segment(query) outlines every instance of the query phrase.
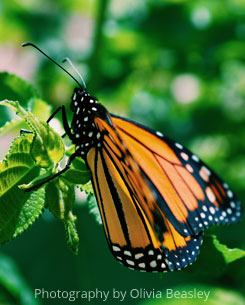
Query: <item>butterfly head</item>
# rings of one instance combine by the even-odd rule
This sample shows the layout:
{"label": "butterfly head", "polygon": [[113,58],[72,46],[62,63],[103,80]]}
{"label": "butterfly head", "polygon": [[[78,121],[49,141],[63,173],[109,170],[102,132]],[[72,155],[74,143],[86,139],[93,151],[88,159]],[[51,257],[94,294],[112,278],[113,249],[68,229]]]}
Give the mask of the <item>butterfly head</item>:
{"label": "butterfly head", "polygon": [[87,89],[75,88],[74,91],[72,98],[72,101],[70,105],[72,112],[76,112],[78,108],[79,109],[83,109],[88,108],[89,105],[97,103],[97,99],[91,96],[90,95],[86,90]]}

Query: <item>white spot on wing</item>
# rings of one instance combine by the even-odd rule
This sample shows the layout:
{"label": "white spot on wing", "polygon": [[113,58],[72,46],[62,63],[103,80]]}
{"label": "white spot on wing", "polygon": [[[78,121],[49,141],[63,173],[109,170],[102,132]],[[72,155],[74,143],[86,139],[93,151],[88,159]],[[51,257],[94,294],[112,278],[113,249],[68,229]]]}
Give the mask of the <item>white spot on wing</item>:
{"label": "white spot on wing", "polygon": [[180,154],[182,158],[186,161],[188,161],[189,157],[185,152],[181,152],[181,154]]}
{"label": "white spot on wing", "polygon": [[120,251],[122,250],[118,247],[113,245],[112,248],[114,251]]}
{"label": "white spot on wing", "polygon": [[231,190],[228,190],[227,192],[227,196],[230,198],[234,197],[233,196],[233,194]]}
{"label": "white spot on wing", "polygon": [[210,202],[214,203],[216,200],[215,194],[214,193],[210,187],[207,187],[206,190],[206,194]]}
{"label": "white spot on wing", "polygon": [[125,261],[130,265],[134,266],[135,265],[134,261],[128,260]]}
{"label": "white spot on wing", "polygon": [[157,262],[154,260],[155,261],[151,261],[150,264],[151,267],[154,268],[157,266]]}
{"label": "white spot on wing", "polygon": [[161,132],[157,131],[156,134],[157,135],[160,137],[163,137],[164,136]]}
{"label": "white spot on wing", "polygon": [[175,145],[177,148],[182,149],[183,149],[183,146],[180,144],[176,142]]}
{"label": "white spot on wing", "polygon": [[186,169],[190,172],[193,173],[194,171],[191,165],[187,163],[186,165]]}
{"label": "white spot on wing", "polygon": [[206,182],[209,182],[209,177],[211,174],[211,172],[204,166],[202,166],[199,172],[200,177]]}
{"label": "white spot on wing", "polygon": [[228,214],[232,214],[232,210],[229,208],[228,207],[227,212]]}
{"label": "white spot on wing", "polygon": [[145,255],[143,253],[139,253],[135,255],[135,259],[139,259]]}
{"label": "white spot on wing", "polygon": [[197,162],[199,162],[199,158],[195,155],[192,155],[192,159]]}

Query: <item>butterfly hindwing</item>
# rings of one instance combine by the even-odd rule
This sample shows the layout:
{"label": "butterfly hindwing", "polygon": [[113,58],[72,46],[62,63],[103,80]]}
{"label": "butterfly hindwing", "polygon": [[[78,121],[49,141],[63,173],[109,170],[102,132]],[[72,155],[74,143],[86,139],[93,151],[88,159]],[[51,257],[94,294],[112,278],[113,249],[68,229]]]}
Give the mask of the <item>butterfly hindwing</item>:
{"label": "butterfly hindwing", "polygon": [[184,237],[179,234],[164,216],[162,220],[165,228],[162,232],[162,244],[156,233],[152,227],[143,211],[141,210],[137,200],[131,192],[130,188],[127,184],[126,179],[123,179],[124,174],[120,169],[116,168],[113,158],[108,151],[104,150],[92,149],[88,155],[88,162],[92,175],[92,180],[104,227],[109,246],[115,258],[129,268],[136,269],[143,271],[162,272],[178,270],[192,263],[197,257],[202,240],[201,236],[188,237]]}

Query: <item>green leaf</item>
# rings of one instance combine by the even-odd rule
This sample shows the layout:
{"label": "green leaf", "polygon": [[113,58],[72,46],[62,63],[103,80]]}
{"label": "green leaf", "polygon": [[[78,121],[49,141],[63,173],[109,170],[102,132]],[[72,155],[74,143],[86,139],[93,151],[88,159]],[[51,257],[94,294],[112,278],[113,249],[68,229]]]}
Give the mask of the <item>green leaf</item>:
{"label": "green leaf", "polygon": [[11,133],[20,133],[19,131],[24,128],[26,128],[26,126],[25,122],[22,121],[24,120],[16,119],[12,119],[14,120],[8,121],[0,128],[0,135],[2,136],[9,135]]}
{"label": "green leaf", "polygon": [[27,134],[17,138],[13,141],[8,154],[5,160],[1,161],[0,166],[0,182],[1,180],[0,189],[0,197],[4,194],[14,185],[35,167],[35,164],[30,156],[30,152],[31,144],[33,136],[32,134]]}
{"label": "green leaf", "polygon": [[81,186],[81,190],[86,192],[86,194],[90,195],[89,194],[93,195],[94,193],[93,186],[91,180],[89,182]]}
{"label": "green leaf", "polygon": [[[40,99],[36,98],[33,98],[28,105],[31,109],[31,112],[40,119],[45,121],[50,117],[51,111],[51,107],[44,101]],[[6,133],[13,132],[18,132],[18,134],[20,130],[24,128],[27,128],[27,125],[25,121],[18,119],[15,118],[8,121],[5,120],[4,124],[0,129],[0,134],[3,135]]]}
{"label": "green leaf", "polygon": [[70,212],[67,219],[65,220],[64,221],[65,228],[66,234],[67,243],[68,245],[75,254],[78,254],[79,238],[77,231],[75,221],[76,223],[76,217],[72,214],[71,210]]}
{"label": "green leaf", "polygon": [[87,200],[89,208],[89,213],[95,216],[96,221],[101,225],[102,224],[102,220],[101,217],[97,203],[95,196],[94,196],[91,194],[89,194]]}
{"label": "green leaf", "polygon": [[67,155],[70,156],[74,153],[75,153],[75,145],[71,145],[70,147],[67,147],[66,152]]}
{"label": "green leaf", "polygon": [[14,100],[18,100],[20,101],[22,105],[27,105],[27,104],[32,98],[37,97],[38,97],[38,94],[34,87],[22,79],[17,76],[16,75],[5,72],[0,72],[0,82],[1,86],[0,95],[0,100],[4,99],[7,97],[10,99]]}
{"label": "green leaf", "polygon": [[[33,290],[30,289],[24,279],[13,260],[6,256],[0,253],[0,284],[11,296],[11,303],[12,304],[14,298],[16,302],[13,303],[17,304],[26,305],[37,305],[41,303],[34,297]],[[7,303],[7,299],[5,304],[10,304],[10,303]]]}
{"label": "green leaf", "polygon": [[75,195],[74,186],[73,186],[61,177],[49,182],[46,186],[46,197],[49,210],[59,219],[63,220],[67,219],[68,215],[72,208],[75,201]]}
{"label": "green leaf", "polygon": [[[82,184],[84,185],[91,180],[91,174],[85,163],[85,162],[82,158],[78,157],[76,157],[73,161],[71,167],[72,168],[63,175],[62,176],[70,182],[74,184]],[[73,145],[66,149],[66,155],[70,157],[75,151],[75,146]]]}
{"label": "green leaf", "polygon": [[28,199],[23,199],[23,201],[19,201],[19,206],[16,206],[16,210],[15,213],[12,213],[12,217],[10,217],[9,221],[6,225],[0,232],[0,243],[2,244],[8,241],[17,237],[32,225],[39,217],[42,213],[44,209],[45,205],[45,193],[43,188],[41,188],[36,191],[31,193]]}
{"label": "green leaf", "polygon": [[18,186],[21,190],[27,190],[31,188],[39,186],[41,184],[45,184],[48,179],[53,176],[53,175],[52,171],[45,171],[45,173],[36,177],[31,181],[27,184],[23,184]]}
{"label": "green leaf", "polygon": [[62,175],[62,177],[69,181],[70,183],[75,184],[84,184],[88,182],[91,178],[91,175],[89,170],[84,170],[86,171],[73,169],[71,168]]}
{"label": "green leaf", "polygon": [[46,198],[49,210],[59,219],[63,221],[65,228],[67,240],[68,245],[75,254],[79,253],[78,252],[78,246],[79,240],[77,232],[75,223],[76,217],[72,213],[72,209],[75,199],[75,193],[74,186],[69,183],[61,177],[60,177],[50,182],[46,187]]}
{"label": "green leaf", "polygon": [[33,98],[29,104],[31,108],[31,112],[40,119],[45,121],[50,117],[51,113],[51,106],[46,103],[46,102],[41,99],[37,98],[34,99]]}
{"label": "green leaf", "polygon": [[224,258],[226,263],[230,263],[237,260],[241,258],[245,258],[245,251],[237,248],[231,249],[227,247],[228,246],[222,244],[218,241],[216,236],[214,235],[212,235],[213,243],[217,250],[221,252]]}
{"label": "green leaf", "polygon": [[36,135],[32,145],[31,153],[33,158],[38,166],[45,168],[52,166],[54,162],[59,162],[63,158],[64,154],[64,145],[60,136],[44,121],[40,121],[39,124],[38,129],[36,129]]}
{"label": "green leaf", "polygon": [[33,137],[32,133],[16,138],[13,142],[7,155],[5,160],[0,163],[0,244],[16,237],[29,227],[39,216],[41,214],[44,207],[44,190],[41,188],[33,193],[26,193],[19,189],[18,185],[30,180],[39,175],[40,169],[36,167],[30,154],[31,144]]}
{"label": "green leaf", "polygon": [[[72,168],[74,168],[78,170],[86,172],[87,171],[89,171],[86,165],[84,160],[82,158],[78,157],[77,157],[73,160],[72,164]],[[75,151],[75,145],[70,146],[67,150],[66,148],[66,155],[70,157]]]}
{"label": "green leaf", "polygon": [[61,137],[45,122],[40,120],[36,117],[30,112],[21,107],[18,102],[5,100],[5,101],[0,102],[0,104],[8,107],[15,111],[22,119],[24,119],[32,131],[33,131],[35,136],[32,143],[31,152],[32,157],[35,161],[36,165],[45,168],[52,167],[54,162],[59,162],[63,158],[64,154],[64,146]]}
{"label": "green leaf", "polygon": [[[40,99],[36,98],[33,98],[29,104],[31,108],[32,113],[40,119],[45,120],[49,118],[51,112],[51,108],[47,103]],[[0,128],[0,132],[1,136],[7,135],[15,133],[19,135],[21,129],[25,129],[28,127],[25,121],[22,120],[18,118],[19,119],[14,118],[16,119],[12,119],[9,121],[5,121],[3,126]],[[4,107],[0,110],[5,109]]]}
{"label": "green leaf", "polygon": [[84,172],[89,171],[86,165],[84,160],[82,158],[78,157],[77,157],[73,160],[72,164],[72,167],[76,169]]}

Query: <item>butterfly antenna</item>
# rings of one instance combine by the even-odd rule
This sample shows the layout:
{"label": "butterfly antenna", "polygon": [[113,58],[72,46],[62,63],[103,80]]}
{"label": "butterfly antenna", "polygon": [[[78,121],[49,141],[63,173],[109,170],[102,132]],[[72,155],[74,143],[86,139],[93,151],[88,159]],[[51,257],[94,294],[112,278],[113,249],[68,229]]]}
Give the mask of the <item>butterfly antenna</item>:
{"label": "butterfly antenna", "polygon": [[[81,89],[83,89],[81,85],[76,78],[65,69],[63,67],[50,57],[43,51],[38,47],[35,44],[28,42],[22,44],[23,47],[30,46],[34,47],[36,49],[46,57],[52,62],[60,68],[65,72],[78,84]],[[83,83],[84,85],[84,80]]]}
{"label": "butterfly antenna", "polygon": [[80,78],[83,84],[85,90],[86,88],[86,84],[82,76],[78,70],[74,65],[70,59],[66,57],[62,62],[66,62],[67,61],[70,65],[72,68],[77,74]]}

